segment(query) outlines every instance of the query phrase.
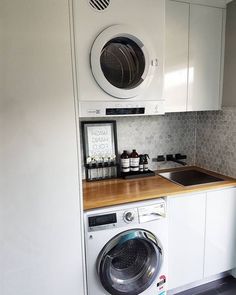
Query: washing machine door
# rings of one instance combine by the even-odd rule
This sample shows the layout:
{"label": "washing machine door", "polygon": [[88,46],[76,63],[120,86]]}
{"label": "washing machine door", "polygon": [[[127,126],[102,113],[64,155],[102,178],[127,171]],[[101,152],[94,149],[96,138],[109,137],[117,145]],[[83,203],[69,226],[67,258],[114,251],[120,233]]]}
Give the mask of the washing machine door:
{"label": "washing machine door", "polygon": [[107,292],[113,295],[136,295],[141,293],[147,289],[154,281],[159,273],[162,263],[163,251],[159,241],[157,239],[151,232],[141,229],[134,229],[123,232],[116,236],[107,243],[100,253],[97,260],[97,271],[101,283]]}
{"label": "washing machine door", "polygon": [[97,38],[92,46],[91,55],[91,67],[94,78],[103,90],[112,96],[125,99],[134,97],[142,93],[150,84],[153,78],[155,69],[158,65],[158,59],[154,56],[152,47],[145,37],[145,34],[124,25],[115,25],[104,30]]}

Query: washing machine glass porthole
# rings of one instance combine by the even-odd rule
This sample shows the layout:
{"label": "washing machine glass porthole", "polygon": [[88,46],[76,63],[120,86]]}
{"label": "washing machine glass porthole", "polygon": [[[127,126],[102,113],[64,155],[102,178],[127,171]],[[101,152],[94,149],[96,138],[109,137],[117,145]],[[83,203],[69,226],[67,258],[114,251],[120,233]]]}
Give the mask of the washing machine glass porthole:
{"label": "washing machine glass porthole", "polygon": [[142,50],[138,44],[129,38],[125,37],[116,37],[106,43],[102,50],[100,58],[100,62],[102,71],[107,80],[114,86],[121,89],[132,89],[140,85],[143,81],[142,76],[144,72],[145,68],[145,57]]}
{"label": "washing machine glass porthole", "polygon": [[117,295],[138,295],[150,287],[158,275],[162,264],[162,250],[153,234],[144,230],[138,229],[136,230],[130,230],[122,233],[107,243],[99,255],[97,263],[99,277],[103,286],[110,294]]}

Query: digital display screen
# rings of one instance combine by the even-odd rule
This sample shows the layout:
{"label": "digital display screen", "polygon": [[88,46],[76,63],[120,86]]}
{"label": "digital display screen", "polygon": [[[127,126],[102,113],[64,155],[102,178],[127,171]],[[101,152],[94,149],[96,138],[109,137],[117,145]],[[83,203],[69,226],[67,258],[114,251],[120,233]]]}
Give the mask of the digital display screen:
{"label": "digital display screen", "polygon": [[117,217],[115,213],[110,214],[102,215],[101,215],[89,217],[88,219],[89,223],[89,227],[93,227],[98,226],[110,224],[117,223]]}
{"label": "digital display screen", "polygon": [[145,114],[145,108],[141,107],[142,108],[107,108],[106,111],[106,115],[130,115],[141,114]]}

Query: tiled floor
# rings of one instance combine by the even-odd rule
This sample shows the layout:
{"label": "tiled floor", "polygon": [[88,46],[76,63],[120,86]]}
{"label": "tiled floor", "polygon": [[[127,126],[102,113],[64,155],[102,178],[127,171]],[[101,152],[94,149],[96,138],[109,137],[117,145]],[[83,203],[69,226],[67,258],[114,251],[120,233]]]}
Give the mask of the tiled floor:
{"label": "tiled floor", "polygon": [[235,279],[232,277],[228,277],[221,280],[216,281],[190,290],[176,294],[177,295],[236,295],[236,279]]}

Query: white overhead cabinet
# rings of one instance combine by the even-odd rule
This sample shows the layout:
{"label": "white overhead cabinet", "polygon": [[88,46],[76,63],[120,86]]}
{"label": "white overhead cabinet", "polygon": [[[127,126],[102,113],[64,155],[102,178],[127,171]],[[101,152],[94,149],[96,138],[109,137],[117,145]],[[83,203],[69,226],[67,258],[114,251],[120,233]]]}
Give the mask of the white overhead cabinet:
{"label": "white overhead cabinet", "polygon": [[221,64],[222,42],[222,34],[223,10],[219,8],[209,7],[198,5],[190,5],[190,27],[189,50],[189,72],[188,87],[189,91],[188,96],[187,111],[216,110],[220,109],[221,105],[220,91],[221,75]]}
{"label": "white overhead cabinet", "polygon": [[187,85],[188,81],[188,42],[189,32],[188,28],[189,24],[189,4],[171,1],[166,1],[166,48],[165,52],[166,56],[165,69],[165,96],[166,100],[165,109],[166,112],[179,111],[187,111],[187,103],[188,89]]}
{"label": "white overhead cabinet", "polygon": [[221,8],[171,1],[166,1],[166,49],[165,72],[165,88],[166,112],[217,110],[221,108],[222,70],[224,34],[224,20],[225,10]]}

